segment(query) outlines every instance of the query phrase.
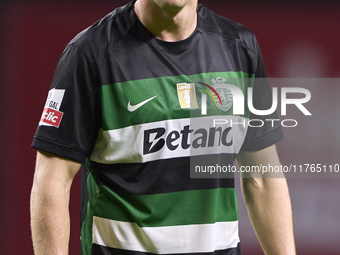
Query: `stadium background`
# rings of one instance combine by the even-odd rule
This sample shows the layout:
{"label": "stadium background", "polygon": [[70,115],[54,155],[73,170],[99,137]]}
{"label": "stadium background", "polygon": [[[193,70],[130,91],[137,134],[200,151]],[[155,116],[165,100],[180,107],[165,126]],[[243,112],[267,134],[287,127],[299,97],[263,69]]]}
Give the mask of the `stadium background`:
{"label": "stadium background", "polygon": [[[83,0],[55,1],[51,0],[39,1],[0,1],[0,8],[0,159],[0,254],[33,254],[30,236],[29,221],[29,198],[34,170],[35,151],[29,147],[44,104],[57,61],[66,43],[79,32],[109,12],[128,1],[87,1]],[[255,32],[261,47],[269,77],[340,77],[340,4],[336,1],[221,1],[200,1],[216,12],[245,25]],[[340,217],[340,179],[289,179],[294,215],[295,231],[298,254],[303,255],[326,254],[331,255],[340,254]],[[286,138],[278,145],[282,163],[308,163],[313,160],[329,164],[340,163],[339,106],[339,86],[328,87],[326,91],[320,88],[320,94],[312,94],[312,99],[321,97],[321,101],[312,100],[309,106],[317,110],[325,103],[333,109],[331,114],[318,113],[328,120],[328,125],[316,119],[305,129],[285,129]],[[253,255],[262,254],[246,214],[242,199],[240,199],[240,234],[245,254]],[[70,254],[78,254],[79,244],[79,219],[78,214],[79,174],[73,186],[70,206],[72,226]]]}

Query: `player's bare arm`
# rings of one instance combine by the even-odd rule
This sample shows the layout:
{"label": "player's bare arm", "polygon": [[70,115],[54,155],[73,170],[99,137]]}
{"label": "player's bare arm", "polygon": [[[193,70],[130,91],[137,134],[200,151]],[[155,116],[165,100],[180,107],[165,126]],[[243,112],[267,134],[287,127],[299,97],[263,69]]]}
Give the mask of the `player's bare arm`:
{"label": "player's bare arm", "polygon": [[60,158],[49,154],[38,151],[37,156],[36,167],[31,195],[31,226],[34,249],[36,255],[44,254],[59,255],[68,254],[68,247],[70,231],[69,206],[69,197],[71,185],[74,177],[80,168],[80,164],[69,160]]}
{"label": "player's bare arm", "polygon": [[[243,174],[241,181],[241,185],[243,194],[250,218],[260,243],[266,255],[292,255],[296,254],[294,241],[291,205],[287,183],[283,175],[279,176],[276,172],[274,176],[262,176],[259,174]],[[277,154],[275,144],[262,150],[247,152],[240,152],[237,159],[239,166],[268,165],[281,165]]]}

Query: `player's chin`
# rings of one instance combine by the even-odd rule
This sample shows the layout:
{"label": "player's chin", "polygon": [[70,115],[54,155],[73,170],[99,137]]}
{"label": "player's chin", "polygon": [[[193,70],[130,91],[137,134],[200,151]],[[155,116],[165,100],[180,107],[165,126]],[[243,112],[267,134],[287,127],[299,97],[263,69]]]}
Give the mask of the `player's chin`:
{"label": "player's chin", "polygon": [[188,5],[194,2],[196,0],[154,0],[159,7],[164,10],[169,11],[178,11],[180,10],[187,5]]}

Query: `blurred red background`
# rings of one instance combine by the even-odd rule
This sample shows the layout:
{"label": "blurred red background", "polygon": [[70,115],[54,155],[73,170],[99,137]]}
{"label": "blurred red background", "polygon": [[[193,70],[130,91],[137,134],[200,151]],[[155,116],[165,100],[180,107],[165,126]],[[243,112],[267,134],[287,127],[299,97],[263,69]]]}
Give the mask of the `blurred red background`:
{"label": "blurred red background", "polygon": [[[1,5],[0,18],[1,22],[0,77],[1,84],[0,89],[0,134],[1,138],[0,153],[1,166],[0,177],[0,201],[1,205],[0,220],[0,254],[33,254],[29,224],[29,199],[33,176],[36,150],[30,148],[31,141],[40,117],[57,61],[64,47],[76,34],[118,6],[125,4],[128,1],[76,2],[44,1],[8,2]],[[273,2],[265,1],[257,2],[243,1],[236,3],[229,1],[200,1],[217,13],[243,24],[255,32],[261,47],[269,77],[340,77],[340,7],[337,3],[317,1],[313,2]],[[289,180],[294,211],[295,230],[298,254],[340,254],[340,226],[338,216],[340,211],[339,202],[339,180]],[[72,225],[71,229],[70,254],[78,254],[80,242],[79,217],[79,190],[80,176],[78,175],[73,185],[70,205]],[[245,255],[262,254],[248,219],[241,198],[240,203],[240,233]],[[289,160],[289,141],[279,146],[282,160]],[[323,151],[324,155],[329,155],[328,151]]]}

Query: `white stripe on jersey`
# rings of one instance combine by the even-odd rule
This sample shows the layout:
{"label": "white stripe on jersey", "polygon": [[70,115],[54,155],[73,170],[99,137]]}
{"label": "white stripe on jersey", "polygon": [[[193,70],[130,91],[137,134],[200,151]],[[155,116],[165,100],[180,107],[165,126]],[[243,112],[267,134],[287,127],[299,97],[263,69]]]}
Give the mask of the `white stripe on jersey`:
{"label": "white stripe on jersey", "polygon": [[[101,130],[90,158],[92,161],[105,164],[122,163],[142,163],[156,160],[183,157],[206,155],[225,153],[231,154],[238,153],[244,141],[246,135],[248,124],[248,118],[236,116],[207,116],[209,117],[189,118],[162,121],[131,126],[114,130],[105,131]],[[192,144],[197,138],[202,144],[202,139],[198,139],[201,137],[205,129],[207,133],[207,139],[204,146],[196,148],[192,146],[186,148],[185,144]],[[214,146],[208,146],[209,137],[211,128],[214,128],[214,120],[217,128],[222,127],[222,132],[216,132],[212,137],[215,137]],[[154,147],[157,142],[160,146],[164,145],[161,149],[151,153],[145,153],[145,150],[149,152],[156,147]],[[189,125],[192,131],[187,138],[185,135],[184,127]],[[224,146],[222,140],[227,144],[232,140],[232,145]],[[145,142],[145,130],[148,134]],[[226,131],[224,139],[221,133]],[[230,133],[226,129],[231,127]]]}
{"label": "white stripe on jersey", "polygon": [[216,250],[223,250],[231,248],[236,248],[239,242],[238,231],[238,221],[228,222],[219,222],[212,224],[187,225],[160,227],[140,227],[135,223],[116,221],[97,217],[93,217],[93,243],[103,246],[120,249],[159,254],[194,253],[212,252]]}

